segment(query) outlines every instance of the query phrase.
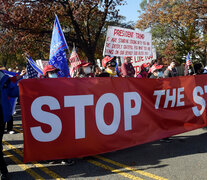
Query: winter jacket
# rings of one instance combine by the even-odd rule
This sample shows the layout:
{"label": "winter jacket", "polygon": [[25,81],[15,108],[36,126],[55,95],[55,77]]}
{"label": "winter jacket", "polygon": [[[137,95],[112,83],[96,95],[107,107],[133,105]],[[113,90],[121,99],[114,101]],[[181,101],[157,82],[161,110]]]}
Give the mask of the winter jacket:
{"label": "winter jacket", "polygon": [[18,86],[13,83],[12,82],[9,77],[10,76],[4,75],[0,81],[0,88],[1,102],[1,106],[3,114],[3,118],[4,122],[8,122],[11,118],[12,113],[12,109],[11,105],[9,101],[9,97],[18,97],[19,95],[19,90]]}

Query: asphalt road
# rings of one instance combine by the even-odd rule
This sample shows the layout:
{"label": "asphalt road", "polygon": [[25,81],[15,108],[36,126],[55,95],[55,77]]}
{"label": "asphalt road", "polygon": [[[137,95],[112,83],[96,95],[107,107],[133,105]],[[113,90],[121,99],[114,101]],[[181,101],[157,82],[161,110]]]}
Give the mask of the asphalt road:
{"label": "asphalt road", "polygon": [[59,162],[52,164],[46,161],[28,163],[26,164],[23,163],[23,139],[20,107],[17,106],[17,113],[14,117],[14,126],[15,134],[4,134],[4,149],[5,159],[8,165],[10,180],[43,179],[73,179],[77,180],[82,179],[91,180],[119,180],[126,179],[149,180],[153,179],[162,180],[207,180],[207,131],[202,129],[195,130],[190,132],[171,137],[174,139],[171,143],[157,141],[122,150],[96,156],[79,159],[75,159],[75,164],[71,166],[63,165]]}

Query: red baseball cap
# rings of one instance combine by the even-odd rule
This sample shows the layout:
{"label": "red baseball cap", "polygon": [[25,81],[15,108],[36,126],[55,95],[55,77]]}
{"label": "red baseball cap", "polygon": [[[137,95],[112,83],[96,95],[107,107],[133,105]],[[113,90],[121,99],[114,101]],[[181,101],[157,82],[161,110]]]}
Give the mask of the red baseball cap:
{"label": "red baseball cap", "polygon": [[91,63],[88,63],[83,60],[81,60],[81,65],[80,63],[77,67],[79,68],[80,67],[86,67],[92,65]]}
{"label": "red baseball cap", "polygon": [[106,56],[102,61],[102,65],[105,69],[105,67],[107,63],[107,62],[111,61],[114,57],[112,57]]}
{"label": "red baseball cap", "polygon": [[152,73],[156,70],[158,70],[162,68],[163,66],[164,65],[159,65],[155,64],[149,69],[148,73],[152,72],[150,73]]}
{"label": "red baseball cap", "polygon": [[56,68],[52,65],[48,65],[44,67],[43,72],[44,77],[45,76],[47,72],[55,71],[59,71],[60,70]]}
{"label": "red baseball cap", "polygon": [[149,66],[151,64],[147,63],[143,63],[141,66],[141,70]]}

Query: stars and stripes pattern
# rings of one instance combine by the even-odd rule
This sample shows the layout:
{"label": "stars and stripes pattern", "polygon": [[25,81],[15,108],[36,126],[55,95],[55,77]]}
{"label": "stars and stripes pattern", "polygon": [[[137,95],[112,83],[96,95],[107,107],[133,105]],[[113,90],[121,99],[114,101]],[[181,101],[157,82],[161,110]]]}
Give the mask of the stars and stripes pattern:
{"label": "stars and stripes pattern", "polygon": [[69,61],[71,65],[70,70],[70,76],[73,77],[73,76],[74,72],[73,74],[74,70],[78,67],[77,66],[81,64],[81,61],[76,51],[76,49],[77,48],[73,47],[72,53],[70,57]]}
{"label": "stars and stripes pattern", "polygon": [[36,78],[41,76],[42,74],[43,76],[43,73],[40,67],[38,67],[36,63],[31,59],[31,57],[27,58],[27,67],[26,65],[27,71],[27,78]]}
{"label": "stars and stripes pattern", "polygon": [[188,53],[186,57],[186,65],[188,66],[192,65],[192,62],[190,58],[189,53]]}

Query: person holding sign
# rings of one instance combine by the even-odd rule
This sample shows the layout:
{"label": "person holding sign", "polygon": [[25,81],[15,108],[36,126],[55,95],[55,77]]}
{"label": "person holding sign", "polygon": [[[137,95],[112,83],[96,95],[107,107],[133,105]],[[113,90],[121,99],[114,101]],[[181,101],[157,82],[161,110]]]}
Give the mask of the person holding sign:
{"label": "person holding sign", "polygon": [[[57,72],[60,71],[57,67],[56,69],[53,65],[47,65],[43,70],[43,74],[44,78],[58,78],[58,76]],[[64,165],[72,165],[76,162],[75,161],[67,159],[62,159],[60,163]],[[51,160],[53,161],[49,161],[49,163],[57,163],[55,162],[59,163],[59,161],[55,161]]]}
{"label": "person holding sign", "polygon": [[123,77],[134,77],[135,73],[134,67],[133,66],[131,62],[131,57],[130,56],[126,56],[125,58],[124,56],[124,60],[125,60],[121,67],[122,78]]}
{"label": "person holding sign", "polygon": [[104,72],[103,72],[98,76],[101,77],[118,77],[115,67],[116,67],[116,62],[114,57],[112,57],[106,56],[102,61],[102,65],[105,69]]}

